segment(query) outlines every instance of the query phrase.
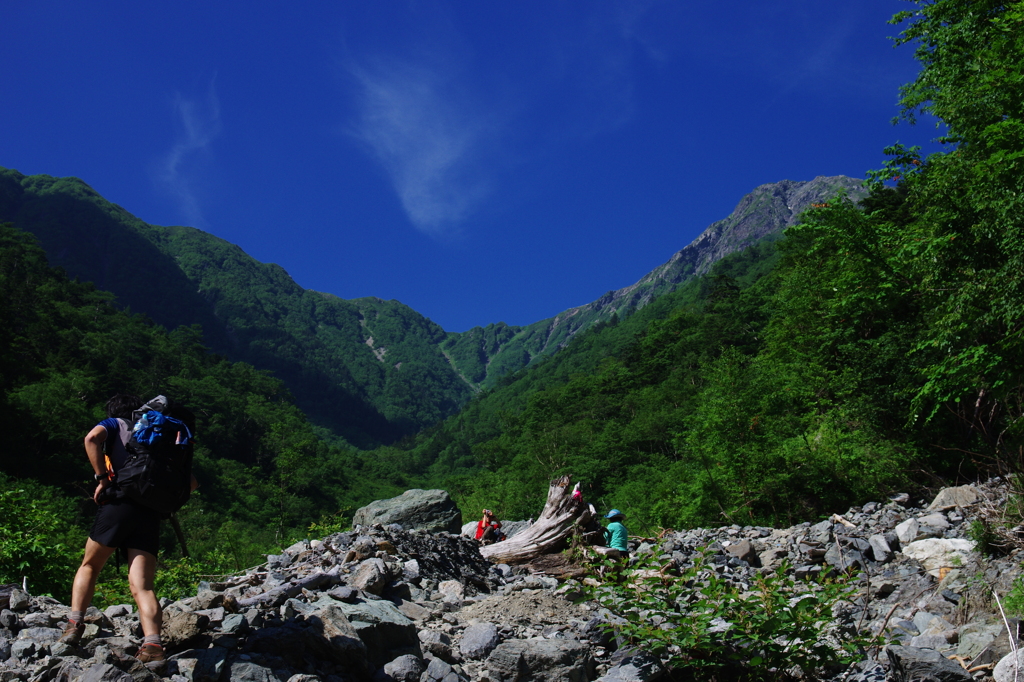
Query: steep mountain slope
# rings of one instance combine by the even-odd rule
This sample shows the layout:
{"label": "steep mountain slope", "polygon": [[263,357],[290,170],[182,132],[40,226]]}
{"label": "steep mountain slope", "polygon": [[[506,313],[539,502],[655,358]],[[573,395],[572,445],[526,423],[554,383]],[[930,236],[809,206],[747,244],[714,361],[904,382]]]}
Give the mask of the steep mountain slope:
{"label": "steep mountain slope", "polygon": [[0,222],[8,221],[38,237],[52,265],[62,266],[71,276],[90,281],[115,294],[119,303],[168,327],[202,324],[205,340],[214,350],[272,372],[284,381],[310,419],[354,445],[367,447],[412,433],[452,413],[472,395],[472,389],[452,367],[437,346],[447,335],[441,328],[401,303],[376,299],[343,300],[335,296],[301,289],[280,266],[256,262],[238,247],[192,227],[153,227],[105,200],[79,179],[23,175],[13,170],[0,170]]}
{"label": "steep mountain slope", "polygon": [[633,285],[609,292],[592,303],[566,310],[558,315],[521,328],[501,324],[475,328],[460,334],[449,334],[442,347],[467,378],[484,387],[492,387],[500,378],[560,350],[576,335],[597,323],[626,315],[645,306],[658,296],[676,289],[682,284],[709,271],[712,265],[726,255],[738,252],[762,240],[778,238],[785,228],[794,224],[802,212],[813,204],[825,203],[842,190],[855,200],[867,195],[859,180],[843,176],[820,177],[804,182],[784,181],[761,185],[741,200],[730,216],[711,225],[691,243]]}
{"label": "steep mountain slope", "polygon": [[270,371],[283,380],[312,421],[351,444],[364,448],[394,441],[452,415],[479,390],[563,348],[573,337],[596,324],[630,314],[710,268],[715,261],[759,241],[774,238],[812,203],[824,202],[842,188],[855,197],[861,196],[859,181],[841,176],[763,185],[744,198],[729,217],[710,226],[698,239],[632,286],[609,292],[595,301],[525,327],[496,324],[451,334],[402,303],[371,298],[352,300],[300,288],[279,265],[257,262],[237,246],[195,228],[151,226],[106,200],[79,179],[23,175],[13,170],[0,169],[0,222],[7,221],[37,236],[51,263],[116,295],[119,304],[147,315],[166,328],[199,324],[211,349]]}

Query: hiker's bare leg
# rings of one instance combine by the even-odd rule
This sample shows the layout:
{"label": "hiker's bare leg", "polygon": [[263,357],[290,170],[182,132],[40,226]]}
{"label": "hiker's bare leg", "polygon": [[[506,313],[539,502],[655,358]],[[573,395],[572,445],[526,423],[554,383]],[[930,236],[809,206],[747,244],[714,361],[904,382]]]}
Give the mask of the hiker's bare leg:
{"label": "hiker's bare leg", "polygon": [[162,613],[154,589],[154,580],[156,569],[156,557],[152,554],[142,550],[128,549],[128,570],[129,584],[131,591],[139,610],[140,620],[144,635],[161,635]]}
{"label": "hiker's bare leg", "polygon": [[75,575],[72,588],[71,611],[86,611],[91,603],[99,574],[105,563],[115,550],[115,548],[107,547],[89,538],[86,543],[85,550],[82,562]]}

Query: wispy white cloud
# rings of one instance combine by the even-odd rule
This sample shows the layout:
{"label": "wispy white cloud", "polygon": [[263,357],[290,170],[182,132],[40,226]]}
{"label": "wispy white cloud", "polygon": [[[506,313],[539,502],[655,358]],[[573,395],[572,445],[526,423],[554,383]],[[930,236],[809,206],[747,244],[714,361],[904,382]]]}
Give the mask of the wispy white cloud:
{"label": "wispy white cloud", "polygon": [[201,99],[191,99],[177,93],[173,102],[175,121],[179,129],[176,139],[171,149],[159,162],[156,174],[157,183],[173,197],[188,224],[203,227],[205,223],[199,197],[198,182],[199,171],[210,146],[221,130],[220,107],[216,93],[214,76],[210,82],[206,95]]}
{"label": "wispy white cloud", "polygon": [[349,71],[357,85],[357,118],[352,128],[353,135],[362,142],[385,169],[409,218],[417,228],[434,235],[446,234],[455,228],[489,193],[489,176],[479,168],[497,132],[494,123],[450,77],[427,65],[393,61],[377,61],[372,66],[351,65]]}
{"label": "wispy white cloud", "polygon": [[488,39],[486,31],[461,33],[441,5],[416,5],[396,28],[390,13],[387,24],[393,35],[375,40],[364,54],[354,47],[358,39],[348,41],[345,69],[353,93],[354,115],[348,129],[385,171],[410,221],[420,230],[437,237],[454,234],[484,202],[507,199],[495,195],[506,185],[501,176],[517,164],[541,164],[568,145],[623,127],[634,115],[633,63],[638,47],[649,59],[663,59],[665,54],[647,34],[648,9],[660,1],[646,0],[625,6],[596,6],[587,12],[556,3],[543,23],[510,13],[508,31],[520,30],[520,41],[506,45],[498,61],[474,61],[491,55],[490,47],[474,42]]}

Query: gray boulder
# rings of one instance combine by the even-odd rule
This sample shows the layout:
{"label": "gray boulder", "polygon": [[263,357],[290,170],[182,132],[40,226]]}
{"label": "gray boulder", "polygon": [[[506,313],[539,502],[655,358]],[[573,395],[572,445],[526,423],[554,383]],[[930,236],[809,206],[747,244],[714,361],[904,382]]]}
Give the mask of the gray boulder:
{"label": "gray boulder", "polygon": [[384,665],[384,673],[395,682],[419,682],[421,676],[426,668],[425,664],[419,657],[407,654],[400,656]]}
{"label": "gray boulder", "polygon": [[726,553],[736,558],[746,562],[749,566],[757,566],[760,562],[750,540],[744,539],[740,541],[729,545],[725,549]]}
{"label": "gray boulder", "polygon": [[205,632],[209,624],[209,618],[193,612],[187,612],[169,608],[163,615],[162,637],[165,645],[175,647],[185,646],[194,641]]}
{"label": "gray boulder", "polygon": [[59,629],[46,627],[31,627],[20,630],[18,637],[19,641],[27,639],[34,641],[40,644],[51,644],[57,641],[63,632]]}
{"label": "gray boulder", "polygon": [[975,658],[991,644],[1002,631],[1004,627],[1001,623],[990,624],[978,623],[973,623],[964,627],[960,632],[957,654],[971,660]]}
{"label": "gray boulder", "polygon": [[979,492],[976,487],[969,485],[947,488],[941,490],[933,501],[928,507],[928,511],[942,511],[956,507],[964,507],[969,506],[977,502],[980,498]]}
{"label": "gray boulder", "polygon": [[893,557],[893,552],[884,535],[879,534],[875,534],[868,537],[872,555],[877,562],[884,563],[890,561]]}
{"label": "gray boulder", "polygon": [[21,662],[30,660],[38,655],[41,650],[41,645],[30,639],[17,639],[11,647],[9,657]]}
{"label": "gray boulder", "polygon": [[385,500],[379,500],[357,510],[353,517],[352,525],[391,524],[400,524],[404,530],[421,530],[429,532],[445,532],[456,534],[460,533],[462,522],[462,513],[446,491],[413,489],[407,491],[400,496]]}
{"label": "gray boulder", "polygon": [[508,539],[528,528],[533,524],[528,520],[523,520],[521,521],[511,521],[503,522],[502,531]]}
{"label": "gray boulder", "polygon": [[30,598],[27,593],[16,587],[9,592],[9,603],[8,607],[13,611],[20,611],[27,610],[30,605]]}
{"label": "gray boulder", "polygon": [[1003,657],[996,665],[993,671],[993,677],[996,682],[1017,682],[1024,674],[1024,650],[1018,650],[1016,654],[1011,652]]}
{"label": "gray boulder", "polygon": [[319,608],[315,615],[309,619],[312,627],[305,632],[307,645],[322,657],[333,662],[361,669],[366,652],[366,646],[357,631],[340,606],[330,603]]}
{"label": "gray boulder", "polygon": [[221,624],[221,631],[230,634],[246,634],[250,629],[249,623],[243,614],[230,614],[225,616]]}
{"label": "gray boulder", "polygon": [[909,518],[896,526],[895,533],[902,547],[917,540],[922,537],[919,532],[921,527],[916,518]]}
{"label": "gray boulder", "polygon": [[459,643],[459,651],[465,657],[471,659],[480,659],[489,655],[500,642],[497,628],[494,624],[487,622],[481,622],[469,626],[463,633]]}
{"label": "gray boulder", "polygon": [[651,653],[641,650],[631,649],[622,652],[623,656],[617,656],[617,662],[597,682],[649,682],[661,678],[666,671],[659,658]]}
{"label": "gray boulder", "polygon": [[420,682],[462,682],[463,679],[455,672],[450,664],[438,658],[434,658],[430,663],[420,678]]}
{"label": "gray boulder", "polygon": [[11,592],[18,587],[16,583],[11,583],[9,584],[0,585],[0,610],[9,608]]}
{"label": "gray boulder", "polygon": [[950,527],[950,523],[944,514],[936,512],[922,516],[917,519],[919,524],[934,529],[935,533],[940,534]]}
{"label": "gray boulder", "polygon": [[447,634],[431,629],[423,629],[418,632],[418,638],[424,651],[434,656],[442,659],[450,663],[456,660],[453,652],[451,639]]}
{"label": "gray boulder", "polygon": [[236,661],[230,665],[228,676],[228,682],[279,682],[271,669],[256,664],[248,661]]}
{"label": "gray boulder", "polygon": [[448,580],[441,582],[438,586],[438,591],[442,596],[444,602],[459,603],[465,598],[465,586],[460,582],[456,580]]}
{"label": "gray boulder", "polygon": [[973,682],[973,677],[957,663],[944,657],[941,653],[933,649],[928,649],[890,645],[885,649],[891,664],[891,679],[895,682],[914,682],[924,680],[939,682]]}
{"label": "gray boulder", "polygon": [[50,627],[56,623],[58,619],[47,613],[39,612],[27,613],[22,619],[22,623],[24,627]]}
{"label": "gray boulder", "polygon": [[132,676],[109,664],[103,664],[99,665],[94,665],[89,668],[78,678],[77,682],[136,682]]}
{"label": "gray boulder", "polygon": [[531,680],[535,682],[586,682],[593,677],[593,664],[586,645],[576,640],[540,639],[510,640],[498,645],[485,661],[487,670],[493,682],[517,682],[521,680]]}
{"label": "gray boulder", "polygon": [[384,561],[378,558],[371,558],[363,561],[349,579],[349,584],[352,588],[380,596],[391,577]]}
{"label": "gray boulder", "polygon": [[368,659],[374,666],[379,667],[399,656],[409,654],[420,656],[421,652],[415,624],[398,610],[392,603],[383,600],[365,601],[361,600],[351,604],[340,602],[331,607],[344,613],[360,639],[365,645]]}
{"label": "gray boulder", "polygon": [[173,656],[168,660],[167,671],[171,674],[180,674],[194,682],[218,682],[226,666],[228,651],[220,647],[214,647],[210,649],[192,649]]}
{"label": "gray boulder", "polygon": [[973,665],[995,664],[1016,648],[1019,650],[1023,648],[1019,635],[1021,627],[1019,619],[1009,618],[1010,628],[1009,632],[1005,627],[1001,627],[997,636],[981,650],[972,661]]}
{"label": "gray boulder", "polygon": [[934,649],[945,653],[949,649],[957,642],[951,642],[949,637],[943,634],[933,634],[916,635],[909,641],[909,646],[920,648]]}
{"label": "gray boulder", "polygon": [[834,544],[830,545],[824,557],[826,563],[841,571],[845,571],[854,566],[864,567],[866,562],[866,555],[871,549],[869,542],[860,538],[849,536],[836,536]]}
{"label": "gray boulder", "polygon": [[131,605],[122,604],[108,606],[104,611],[104,614],[110,619],[115,619],[113,618],[128,616],[132,613],[133,609]]}

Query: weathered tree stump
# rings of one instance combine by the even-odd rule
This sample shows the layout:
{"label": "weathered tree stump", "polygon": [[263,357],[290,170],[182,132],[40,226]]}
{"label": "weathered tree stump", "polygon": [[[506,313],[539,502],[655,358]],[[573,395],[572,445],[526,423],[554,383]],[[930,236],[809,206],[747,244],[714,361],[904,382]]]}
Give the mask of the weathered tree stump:
{"label": "weathered tree stump", "polygon": [[545,506],[537,520],[528,528],[518,533],[507,540],[480,548],[481,554],[487,559],[495,563],[519,564],[530,561],[541,555],[560,551],[565,548],[567,539],[576,528],[582,528],[593,519],[588,506],[580,499],[573,499],[572,494],[571,477],[567,475],[551,482]]}

